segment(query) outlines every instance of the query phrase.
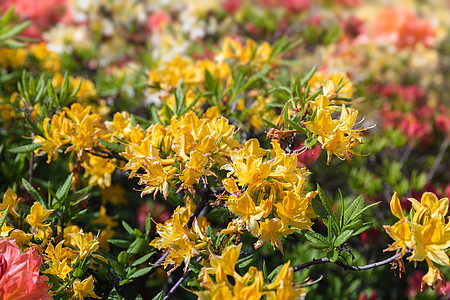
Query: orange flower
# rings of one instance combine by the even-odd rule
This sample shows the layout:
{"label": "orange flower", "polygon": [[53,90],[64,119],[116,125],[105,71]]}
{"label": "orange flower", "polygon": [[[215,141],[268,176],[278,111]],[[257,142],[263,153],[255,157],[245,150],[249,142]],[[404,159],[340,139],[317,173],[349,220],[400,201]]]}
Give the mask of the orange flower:
{"label": "orange flower", "polygon": [[20,250],[13,238],[6,239],[0,239],[0,299],[6,300],[19,299],[46,299],[51,300],[52,298],[48,293],[49,286],[45,283],[49,279],[45,276],[40,276],[39,272],[42,261],[36,249],[32,248],[26,252],[20,254]]}

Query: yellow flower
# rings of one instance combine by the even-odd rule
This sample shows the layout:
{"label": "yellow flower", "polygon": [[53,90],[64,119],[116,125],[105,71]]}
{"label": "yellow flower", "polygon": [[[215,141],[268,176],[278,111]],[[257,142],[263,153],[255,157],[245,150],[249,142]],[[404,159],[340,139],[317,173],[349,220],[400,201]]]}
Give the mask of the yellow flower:
{"label": "yellow flower", "polygon": [[280,236],[284,235],[288,235],[294,232],[297,229],[283,227],[281,220],[277,218],[273,218],[269,220],[265,218],[264,222],[260,226],[260,235],[257,242],[255,244],[255,249],[257,249],[269,241],[271,242],[272,246],[276,246],[280,251],[284,255],[282,244],[280,238]]}
{"label": "yellow flower", "polygon": [[421,198],[421,202],[419,202],[413,198],[408,198],[409,201],[412,202],[413,207],[416,212],[415,212],[413,220],[414,223],[423,223],[432,218],[436,217],[438,215],[444,216],[447,214],[449,203],[448,198],[443,198],[439,200],[435,194],[430,192],[423,193]]}
{"label": "yellow flower", "polygon": [[78,279],[76,279],[73,285],[73,293],[74,293],[71,299],[83,300],[86,297],[96,298],[100,298],[94,292],[94,283],[92,275],[85,279],[85,280],[81,281]]}
{"label": "yellow flower", "polygon": [[40,203],[36,202],[35,202],[31,208],[30,213],[26,218],[27,223],[31,224],[32,230],[30,231],[34,234],[37,234],[41,236],[43,235],[45,230],[49,225],[44,223],[48,219],[50,215],[54,210],[49,210],[44,208]]}
{"label": "yellow flower", "polygon": [[86,170],[85,177],[89,177],[89,185],[97,185],[103,189],[107,187],[111,186],[111,175],[116,169],[115,165],[116,161],[115,159],[107,159],[97,156],[88,154],[86,159],[81,163],[82,167]]}
{"label": "yellow flower", "polygon": [[258,236],[259,232],[259,228],[258,221],[261,219],[265,212],[260,207],[256,207],[253,199],[249,196],[248,191],[245,191],[243,195],[236,197],[233,196],[228,199],[227,203],[228,209],[239,217],[238,220],[242,220],[245,224],[248,231],[252,233],[254,236]]}
{"label": "yellow flower", "polygon": [[288,223],[300,229],[307,229],[311,230],[313,223],[306,215],[307,208],[311,205],[311,202],[315,195],[315,193],[309,193],[307,197],[299,197],[293,193],[289,191],[287,191],[282,203],[274,204],[277,209],[277,213],[283,222],[283,225],[287,226]]}
{"label": "yellow flower", "polygon": [[108,202],[115,206],[122,206],[127,203],[125,196],[125,189],[119,184],[114,184],[109,187],[101,190],[102,203],[104,203]]}
{"label": "yellow flower", "polygon": [[391,211],[393,215],[401,219],[392,226],[382,225],[388,234],[395,242],[383,251],[393,251],[401,248],[402,257],[406,252],[406,248],[411,248],[413,244],[413,238],[410,227],[410,224],[406,216],[405,218],[401,209],[400,201],[395,191],[391,200],[390,205]]}
{"label": "yellow flower", "polygon": [[13,230],[15,228],[10,226],[8,226],[5,221],[0,229],[0,237],[3,238],[7,237],[9,236],[9,232]]}
{"label": "yellow flower", "polygon": [[450,230],[446,230],[443,218],[436,216],[422,225],[412,223],[414,241],[416,242],[412,255],[407,259],[421,261],[427,258],[438,264],[442,265],[449,266],[449,258],[445,251],[450,245]]}
{"label": "yellow flower", "polygon": [[91,222],[93,223],[91,224],[99,224],[107,226],[113,227],[117,226],[117,222],[113,221],[111,217],[107,215],[106,214],[106,209],[104,205],[101,205],[99,212],[99,217]]}
{"label": "yellow flower", "polygon": [[427,258],[426,261],[429,268],[428,272],[422,277],[422,281],[421,288],[422,290],[424,288],[425,284],[432,287],[437,281],[439,283],[437,284],[442,286],[442,284],[445,283],[445,278],[442,272],[442,271],[435,267],[431,260]]}
{"label": "yellow flower", "polygon": [[76,247],[78,251],[81,258],[82,259],[87,255],[92,253],[98,249],[99,247],[99,243],[98,239],[91,234],[87,234],[83,232],[83,230],[78,231],[80,232],[70,233],[68,234],[72,237],[72,242]]}
{"label": "yellow flower", "polygon": [[18,229],[14,229],[10,234],[10,237],[14,238],[17,244],[22,251],[25,246],[25,245],[29,243],[32,237],[32,235],[31,234],[27,234],[24,232]]}
{"label": "yellow flower", "polygon": [[68,264],[67,259],[64,259],[61,261],[54,259],[52,259],[52,263],[50,268],[44,271],[46,273],[55,275],[64,280],[67,276],[73,269]]}
{"label": "yellow flower", "polygon": [[3,197],[3,201],[0,205],[0,214],[4,211],[9,207],[9,212],[14,218],[18,218],[19,217],[16,211],[17,206],[21,198],[18,198],[16,193],[10,188],[8,188]]}

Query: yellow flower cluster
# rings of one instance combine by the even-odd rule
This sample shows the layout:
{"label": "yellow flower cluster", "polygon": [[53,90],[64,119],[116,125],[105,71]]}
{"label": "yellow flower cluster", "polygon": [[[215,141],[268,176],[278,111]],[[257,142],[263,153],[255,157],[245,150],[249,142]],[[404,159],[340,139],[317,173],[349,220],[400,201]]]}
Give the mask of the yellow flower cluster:
{"label": "yellow flower cluster", "polygon": [[[14,238],[18,246],[24,251],[30,247],[36,248],[43,257],[44,264],[47,268],[43,273],[55,275],[62,280],[66,280],[68,274],[74,270],[75,265],[87,257],[91,255],[98,249],[101,242],[99,238],[90,233],[86,233],[76,225],[71,225],[64,228],[63,233],[58,225],[56,228],[58,232],[53,232],[48,219],[54,210],[45,209],[40,203],[36,202],[32,205],[30,212],[24,219],[30,226],[30,232],[28,233],[10,226],[6,222],[2,225],[0,238],[10,237]],[[17,208],[21,200],[12,189],[8,189],[4,194],[2,203],[0,205],[0,215],[9,207],[8,213],[15,219],[19,218]],[[92,276],[81,282],[77,279],[72,287],[73,296],[72,299],[82,299],[82,296],[96,297],[93,291],[94,286]],[[58,243],[57,242],[62,235],[63,240]],[[41,243],[37,244],[31,241],[37,241]],[[103,215],[103,220],[107,217]]]}
{"label": "yellow flower cluster", "polygon": [[238,216],[222,232],[226,234],[240,231],[244,228],[258,238],[255,247],[257,249],[269,241],[283,253],[283,248],[281,243],[280,236],[292,234],[297,229],[311,229],[311,218],[316,217],[311,202],[317,192],[304,192],[307,170],[297,168],[297,155],[289,155],[281,148],[277,140],[272,141],[273,149],[270,160],[264,159],[268,151],[261,149],[259,142],[255,139],[251,139],[244,144],[243,148],[231,155],[231,163],[225,165],[221,168],[228,170],[227,179],[223,180],[223,184],[230,196],[227,197],[226,205],[230,211]]}
{"label": "yellow flower cluster", "polygon": [[185,264],[184,271],[186,271],[192,257],[199,255],[198,251],[206,246],[209,239],[206,234],[205,231],[209,223],[205,217],[199,217],[194,220],[191,228],[188,228],[186,224],[188,220],[195,208],[195,204],[189,199],[184,207],[177,207],[173,214],[171,219],[167,220],[164,224],[157,224],[156,230],[160,237],[155,238],[149,245],[169,253],[162,264],[165,268],[169,265],[173,265],[173,268],[167,273],[169,274],[184,262]]}
{"label": "yellow flower cluster", "polygon": [[152,85],[159,84],[161,88],[168,89],[179,86],[181,82],[183,82],[189,85],[198,85],[204,82],[204,74],[206,69],[212,74],[220,78],[227,78],[230,74],[229,66],[223,62],[219,64],[211,60],[207,59],[199,60],[199,61],[179,56],[176,56],[174,59],[161,65],[157,68],[150,71],[149,76],[149,84]]}
{"label": "yellow flower cluster", "polygon": [[436,195],[430,192],[425,192],[422,197],[420,202],[413,198],[407,198],[412,202],[413,208],[412,220],[410,220],[403,214],[399,198],[395,192],[392,198],[390,205],[392,214],[400,220],[391,226],[384,225],[385,230],[395,242],[384,251],[396,251],[401,252],[402,256],[406,253],[406,249],[412,250],[412,255],[407,259],[415,261],[426,261],[429,268],[428,273],[422,277],[422,287],[426,285],[432,286],[437,282],[440,286],[445,280],[443,274],[433,263],[445,266],[450,266],[450,260],[446,252],[450,246],[450,222],[446,222],[445,217],[448,211],[449,202],[447,198],[438,199]]}
{"label": "yellow flower cluster", "polygon": [[[305,123],[306,127],[314,134],[323,149],[327,151],[327,165],[330,161],[333,154],[342,159],[346,159],[349,163],[355,153],[354,148],[362,143],[362,139],[361,132],[369,128],[354,129],[358,113],[356,109],[347,108],[343,103],[340,110],[340,119],[334,119],[333,117],[339,108],[340,101],[335,99],[340,95],[347,97],[352,95],[352,83],[345,81],[346,76],[337,74],[331,77],[322,88],[322,94],[318,95],[314,100],[307,103],[308,107],[315,112],[315,116],[314,120]],[[322,82],[319,75],[310,82],[311,86],[317,86],[317,83]],[[341,82],[340,86],[337,85]]]}
{"label": "yellow flower cluster", "polygon": [[32,44],[27,48],[10,49],[6,48],[0,48],[0,66],[7,68],[17,69],[23,67],[27,64],[27,59],[33,59],[37,61],[42,69],[48,71],[52,73],[59,72],[61,68],[61,62],[59,57],[56,53],[51,51],[47,49],[46,43],[41,43],[37,44]]}
{"label": "yellow flower cluster", "polygon": [[200,299],[260,299],[264,296],[268,299],[272,300],[279,299],[295,299],[306,294],[306,290],[301,288],[296,288],[293,284],[293,270],[290,266],[290,261],[283,265],[277,276],[272,283],[266,284],[264,281],[263,273],[252,266],[247,273],[242,276],[234,269],[239,256],[242,244],[227,247],[222,251],[222,255],[211,254],[208,262],[206,262],[207,266],[203,267],[198,277],[201,287],[206,290],[195,292]]}
{"label": "yellow flower cluster", "polygon": [[230,65],[226,62],[231,60],[236,64],[244,66],[250,64],[258,69],[269,62],[272,49],[270,45],[266,41],[259,45],[251,39],[247,39],[245,45],[238,41],[227,37],[223,42],[221,50],[211,59],[206,58],[201,60],[195,60],[191,58],[177,56],[171,60],[162,64],[149,72],[149,85],[159,84],[161,88],[170,90],[171,88],[178,87],[182,81],[189,85],[203,85],[205,80],[204,76],[205,70],[208,70],[214,77],[229,80],[231,79]]}
{"label": "yellow flower cluster", "polygon": [[116,142],[115,137],[120,138],[126,138],[131,132],[131,128],[129,114],[125,112],[115,114],[113,121],[102,122],[101,117],[98,113],[91,113],[92,107],[88,105],[85,109],[80,103],[75,103],[69,108],[64,108],[63,112],[53,115],[52,118],[45,118],[43,122],[44,136],[36,135],[33,139],[35,144],[39,144],[42,146],[36,150],[36,154],[43,153],[48,155],[48,164],[53,159],[58,158],[58,153],[62,148],[67,146],[65,152],[72,151],[76,153],[78,161],[85,170],[85,175],[90,176],[89,183],[98,185],[103,188],[107,187],[111,185],[111,174],[115,169],[115,160],[108,159],[90,154],[89,152],[95,149],[103,149],[98,140],[100,139],[112,142]]}
{"label": "yellow flower cluster", "polygon": [[[73,90],[79,86],[80,84],[80,88],[76,96],[79,101],[95,98],[97,96],[97,92],[95,88],[94,84],[91,80],[80,77],[75,77],[69,76],[69,84]],[[52,84],[54,88],[62,88],[64,76],[58,72],[53,75]]]}
{"label": "yellow flower cluster", "polygon": [[150,126],[145,132],[140,126],[133,127],[130,136],[130,142],[126,147],[126,151],[122,154],[128,161],[124,168],[130,171],[130,177],[139,177],[139,185],[145,185],[141,195],[161,192],[167,199],[169,183],[182,182],[182,187],[194,194],[193,184],[198,183],[202,175],[214,175],[208,170],[215,162],[219,167],[225,163],[225,157],[229,156],[232,149],[239,145],[233,136],[235,132],[235,127],[228,124],[227,118],[199,119],[192,110],[179,118],[173,117],[170,124],[166,128],[158,124]]}

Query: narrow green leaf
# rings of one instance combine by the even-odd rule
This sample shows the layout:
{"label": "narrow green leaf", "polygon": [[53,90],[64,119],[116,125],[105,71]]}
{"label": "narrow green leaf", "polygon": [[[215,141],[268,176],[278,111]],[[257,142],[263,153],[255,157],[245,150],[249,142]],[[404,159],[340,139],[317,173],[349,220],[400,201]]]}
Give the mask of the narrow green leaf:
{"label": "narrow green leaf", "polygon": [[131,279],[140,277],[145,275],[150,272],[153,268],[154,267],[146,267],[138,270],[130,276],[127,278]]}
{"label": "narrow green leaf", "polygon": [[44,206],[44,208],[48,209],[47,204],[43,199],[42,197],[37,191],[28,181],[23,178],[22,179],[22,184],[23,184],[25,188],[32,197],[33,199],[37,201]]}
{"label": "narrow green leaf", "polygon": [[340,234],[335,240],[333,244],[335,248],[345,243],[353,234],[353,230],[346,230]]}
{"label": "narrow green leaf", "polygon": [[145,240],[146,239],[141,238],[137,238],[136,240],[132,242],[132,243],[127,250],[128,253],[131,254],[136,254],[140,252],[147,244]]}
{"label": "narrow green leaf", "polygon": [[301,83],[302,87],[303,86],[310,80],[317,70],[317,66],[315,66],[302,78]]}
{"label": "narrow green leaf", "polygon": [[1,229],[6,220],[7,216],[9,212],[10,206],[9,206],[5,209],[7,210],[4,210],[1,217],[0,218],[0,227]]}
{"label": "narrow green leaf", "polygon": [[152,251],[143,256],[138,259],[131,264],[132,267],[137,266],[141,264],[146,262],[146,261],[151,258],[150,257],[154,255],[156,251]]}
{"label": "narrow green leaf", "polygon": [[368,222],[366,223],[365,223],[357,230],[353,233],[353,236],[356,236],[369,229],[374,223],[375,222]]}
{"label": "narrow green leaf", "polygon": [[67,178],[62,186],[58,188],[57,192],[56,193],[56,197],[60,200],[62,200],[66,198],[70,189],[72,185],[73,173],[71,173]]}
{"label": "narrow green leaf", "polygon": [[267,126],[271,128],[274,128],[280,130],[281,128],[273,123],[261,117],[260,116],[260,120]]}
{"label": "narrow green leaf", "polygon": [[151,216],[149,212],[146,218],[145,229],[146,233],[146,237],[147,239],[150,235],[151,225]]}
{"label": "narrow green leaf", "polygon": [[120,144],[113,143],[100,139],[97,140],[102,144],[102,145],[108,149],[113,151],[117,153],[120,153],[125,151],[125,146]]}
{"label": "narrow green leaf", "polygon": [[237,264],[239,268],[245,268],[251,264],[253,263],[256,258],[256,254],[252,254],[245,257],[238,259]]}
{"label": "narrow green leaf", "polygon": [[13,27],[0,35],[0,40],[4,40],[12,37],[18,34],[26,29],[29,25],[31,21],[29,20],[26,21]]}
{"label": "narrow green leaf", "polygon": [[327,238],[320,234],[313,232],[307,231],[305,234],[306,239],[310,242],[315,244],[320,247],[322,246],[327,247],[329,247],[329,243],[327,239]]}
{"label": "narrow green leaf", "polygon": [[130,241],[118,239],[109,239],[108,242],[109,243],[121,248],[123,248],[125,249],[129,247],[131,243]]}
{"label": "narrow green leaf", "polygon": [[364,199],[363,195],[359,195],[344,211],[344,224],[347,224],[353,221],[354,217],[354,214],[359,211],[364,207]]}
{"label": "narrow green leaf", "polygon": [[28,144],[30,145],[25,145],[16,147],[9,149],[8,148],[8,152],[15,153],[26,153],[31,152],[41,147],[43,145],[39,144]]}
{"label": "narrow green leaf", "polygon": [[134,235],[134,231],[131,227],[127,222],[123,220],[122,223],[122,224],[124,228],[129,234],[133,236]]}
{"label": "narrow green leaf", "polygon": [[315,212],[321,220],[325,223],[329,222],[328,221],[329,216],[328,212],[325,207],[321,201],[317,199],[313,199],[312,201],[312,205]]}
{"label": "narrow green leaf", "polygon": [[164,296],[164,291],[159,292],[154,298],[151,299],[154,300],[163,300]]}
{"label": "narrow green leaf", "polygon": [[332,208],[332,206],[330,202],[319,185],[318,183],[317,185],[317,189],[319,197],[321,200],[323,204],[329,215],[330,216],[331,216],[333,222],[338,226],[338,223],[337,218]]}
{"label": "narrow green leaf", "polygon": [[280,265],[274,269],[269,275],[268,277],[267,277],[270,282],[271,282],[276,278],[280,271],[283,265]]}

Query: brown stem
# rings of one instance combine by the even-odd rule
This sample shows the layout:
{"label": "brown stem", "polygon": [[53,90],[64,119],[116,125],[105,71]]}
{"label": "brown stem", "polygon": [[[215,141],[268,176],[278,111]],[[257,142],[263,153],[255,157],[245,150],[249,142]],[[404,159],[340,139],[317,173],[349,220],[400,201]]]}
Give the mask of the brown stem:
{"label": "brown stem", "polygon": [[[374,268],[388,264],[394,261],[400,257],[401,257],[401,253],[398,253],[393,256],[385,260],[366,265],[362,266],[353,266],[346,264],[339,260],[333,263],[341,267],[345,270],[350,270],[357,271],[366,270]],[[292,268],[294,272],[299,271],[303,269],[308,268],[313,265],[329,263],[331,262],[329,258],[325,257],[324,258],[318,259],[313,259],[313,260],[297,266]],[[411,253],[407,250],[406,254],[407,253]]]}

